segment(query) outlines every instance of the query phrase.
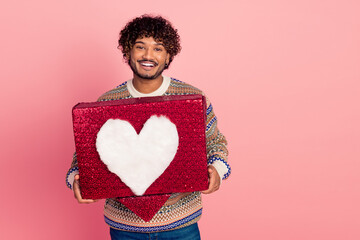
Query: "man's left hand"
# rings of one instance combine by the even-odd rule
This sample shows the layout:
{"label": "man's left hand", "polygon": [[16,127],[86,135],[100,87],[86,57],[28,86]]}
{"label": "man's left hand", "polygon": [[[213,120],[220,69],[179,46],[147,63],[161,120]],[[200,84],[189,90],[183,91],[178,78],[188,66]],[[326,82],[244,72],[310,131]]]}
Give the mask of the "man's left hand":
{"label": "man's left hand", "polygon": [[220,180],[221,180],[219,175],[217,171],[212,165],[208,166],[209,180],[209,188],[207,190],[203,191],[201,193],[208,194],[212,193],[218,190],[220,186]]}

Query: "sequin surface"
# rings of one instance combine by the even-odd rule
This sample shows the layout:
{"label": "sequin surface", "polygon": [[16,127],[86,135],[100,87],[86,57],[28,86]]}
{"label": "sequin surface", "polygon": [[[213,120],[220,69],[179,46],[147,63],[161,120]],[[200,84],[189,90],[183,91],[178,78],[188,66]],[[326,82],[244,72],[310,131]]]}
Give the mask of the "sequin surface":
{"label": "sequin surface", "polygon": [[199,95],[185,95],[180,96],[168,96],[137,98],[109,101],[77,104],[73,109],[73,115],[74,135],[80,175],[80,180],[82,196],[89,199],[96,199],[116,197],[131,197],[135,195],[132,192],[121,180],[118,176],[110,172],[104,163],[100,160],[95,144],[96,140],[96,136],[102,125],[109,119],[120,119],[129,121],[137,132],[140,132],[145,122],[153,115],[162,115],[167,117],[176,125],[179,136],[179,145],[178,150],[172,162],[162,175],[148,188],[144,195],[165,194],[176,192],[190,192],[203,190],[207,189],[208,185],[206,152],[205,131],[205,100],[203,96]]}

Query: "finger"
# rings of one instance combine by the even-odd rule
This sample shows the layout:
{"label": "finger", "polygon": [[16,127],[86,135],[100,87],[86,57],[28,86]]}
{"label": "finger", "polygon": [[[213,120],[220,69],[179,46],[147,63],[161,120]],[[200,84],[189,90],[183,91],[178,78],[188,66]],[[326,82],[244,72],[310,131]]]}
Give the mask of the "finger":
{"label": "finger", "polygon": [[83,199],[81,195],[79,180],[79,175],[75,175],[74,180],[73,187],[74,195],[78,202],[81,203],[93,203],[98,201],[99,200],[87,199]]}
{"label": "finger", "polygon": [[213,192],[214,191],[214,187],[210,185],[209,184],[209,188],[206,190],[202,191],[203,194],[209,194]]}
{"label": "finger", "polygon": [[210,188],[204,191],[201,191],[201,193],[205,194],[209,194],[213,192],[214,191]]}
{"label": "finger", "polygon": [[215,187],[215,180],[214,176],[213,171],[210,167],[208,170],[210,174],[209,175],[209,188],[207,190],[203,191],[202,192],[202,193],[207,194],[212,193],[214,191]]}
{"label": "finger", "polygon": [[78,201],[82,200],[80,189],[78,180],[75,179],[73,184],[73,188],[74,196]]}
{"label": "finger", "polygon": [[220,188],[220,179],[218,174],[216,170],[213,166],[209,166],[208,168],[209,176],[209,186],[208,190],[203,191],[202,193],[208,194],[212,193],[216,191]]}
{"label": "finger", "polygon": [[83,199],[81,195],[80,188],[77,187],[76,190],[74,187],[74,191],[75,197],[79,203],[93,203],[98,201],[99,200],[87,199]]}
{"label": "finger", "polygon": [[100,200],[87,199],[83,199],[78,203],[85,204],[94,203],[99,201]]}

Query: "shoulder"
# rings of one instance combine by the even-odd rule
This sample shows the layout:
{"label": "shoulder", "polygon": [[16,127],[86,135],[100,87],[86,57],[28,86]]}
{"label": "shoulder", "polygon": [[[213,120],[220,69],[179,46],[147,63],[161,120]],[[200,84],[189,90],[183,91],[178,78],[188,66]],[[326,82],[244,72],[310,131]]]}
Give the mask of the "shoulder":
{"label": "shoulder", "polygon": [[127,88],[127,81],[124,82],[113,89],[106,92],[99,97],[97,101],[103,101],[116,100],[121,99],[130,98],[131,96]]}
{"label": "shoulder", "polygon": [[174,78],[169,78],[171,79],[169,87],[166,93],[168,95],[182,95],[193,94],[197,94],[206,95],[200,89],[189,84],[185,82],[178,80]]}
{"label": "shoulder", "polygon": [[191,85],[185,82],[178,80],[174,78],[171,78],[170,85],[165,95],[182,95],[199,94],[205,96],[206,100],[207,109],[212,109],[212,107],[210,101],[204,92],[198,88]]}

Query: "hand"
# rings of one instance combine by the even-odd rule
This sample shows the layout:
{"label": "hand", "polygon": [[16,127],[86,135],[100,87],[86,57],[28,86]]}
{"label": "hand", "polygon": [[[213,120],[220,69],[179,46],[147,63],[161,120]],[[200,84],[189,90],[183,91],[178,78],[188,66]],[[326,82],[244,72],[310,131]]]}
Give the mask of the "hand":
{"label": "hand", "polygon": [[208,166],[209,180],[209,188],[207,190],[203,191],[201,193],[208,194],[212,193],[216,191],[220,188],[220,180],[221,180],[219,175],[217,171],[212,165]]}
{"label": "hand", "polygon": [[98,201],[99,200],[87,199],[83,199],[81,195],[80,189],[79,178],[80,178],[78,174],[77,175],[76,174],[74,178],[73,187],[74,195],[78,202],[81,203],[93,203]]}

